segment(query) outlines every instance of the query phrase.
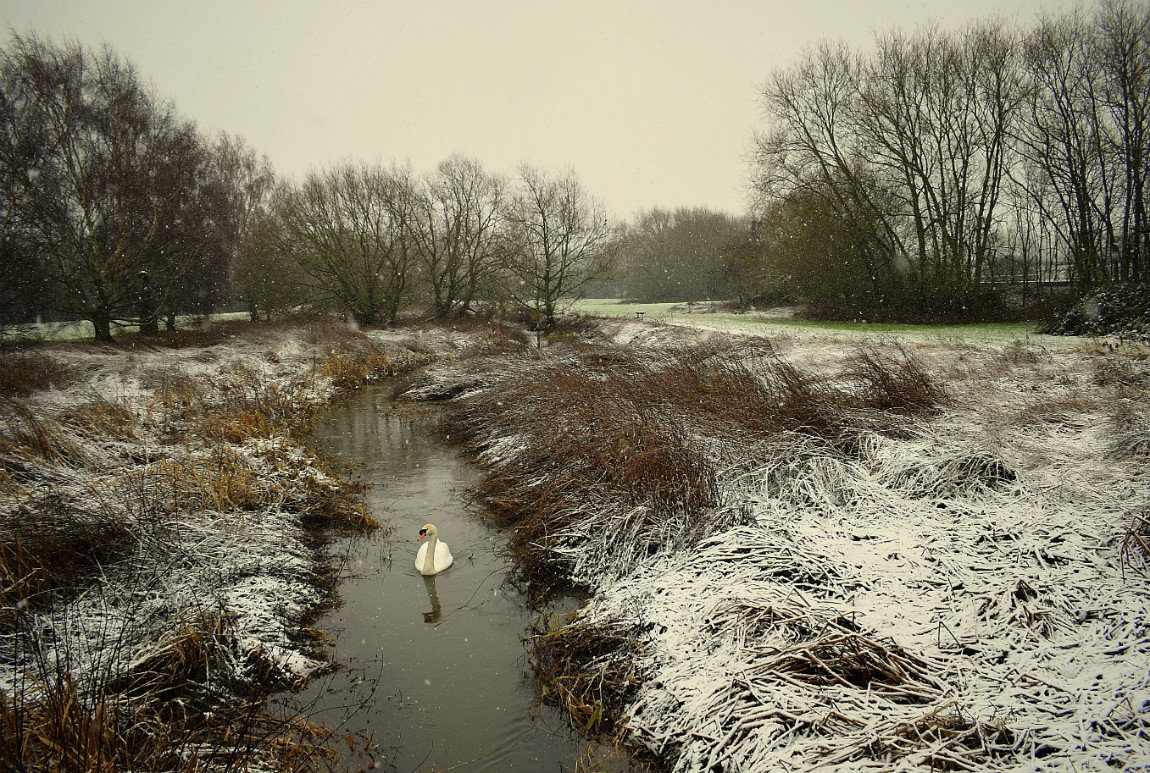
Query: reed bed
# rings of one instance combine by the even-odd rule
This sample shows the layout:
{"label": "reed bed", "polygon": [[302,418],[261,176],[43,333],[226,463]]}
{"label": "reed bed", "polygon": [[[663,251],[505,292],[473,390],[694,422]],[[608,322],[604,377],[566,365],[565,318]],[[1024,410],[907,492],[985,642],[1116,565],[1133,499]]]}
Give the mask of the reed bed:
{"label": "reed bed", "polygon": [[471,447],[489,472],[480,490],[499,518],[512,526],[518,578],[539,593],[564,582],[592,585],[607,577],[619,577],[655,554],[687,548],[704,535],[744,522],[740,510],[725,506],[718,487],[724,461],[718,446],[733,438],[746,445],[789,434],[821,438],[837,450],[853,446],[862,426],[877,432],[900,430],[905,416],[931,412],[945,396],[908,352],[885,356],[863,351],[841,385],[803,371],[777,356],[769,342],[754,340],[716,339],[670,351],[608,345],[576,344],[531,358],[494,357],[465,371],[446,365],[431,368],[407,385],[403,395],[414,400],[453,397],[444,434]]}
{"label": "reed bed", "polygon": [[640,746],[673,771],[1100,770],[1137,765],[1150,754],[1150,628],[1150,584],[1145,580],[1144,461],[1140,442],[1146,397],[1137,363],[1063,371],[1068,358],[1021,347],[956,353],[961,369],[941,346],[930,350],[938,371],[958,374],[958,389],[942,385],[915,353],[880,343],[819,356],[820,367],[801,368],[802,345],[779,346],[714,337],[693,346],[634,325],[616,328],[618,344],[563,345],[522,357],[496,356],[463,369],[440,363],[411,380],[404,394],[415,399],[450,398],[446,435],[468,447],[488,473],[480,492],[512,531],[520,578],[540,591],[573,581],[594,593],[572,623],[531,639],[548,699],[567,707],[576,728],[612,729],[618,739]]}
{"label": "reed bed", "polygon": [[303,438],[323,405],[344,390],[438,360],[518,347],[511,332],[478,327],[473,335],[429,328],[362,332],[332,322],[305,328],[257,326],[113,346],[49,346],[35,354],[53,362],[61,376],[0,398],[0,767],[9,770],[305,770],[333,764],[331,733],[300,716],[270,712],[265,699],[272,690],[295,688],[331,667],[323,640],[307,623],[332,597],[332,574],[323,546],[330,531],[375,528],[360,502],[361,486],[307,447]]}

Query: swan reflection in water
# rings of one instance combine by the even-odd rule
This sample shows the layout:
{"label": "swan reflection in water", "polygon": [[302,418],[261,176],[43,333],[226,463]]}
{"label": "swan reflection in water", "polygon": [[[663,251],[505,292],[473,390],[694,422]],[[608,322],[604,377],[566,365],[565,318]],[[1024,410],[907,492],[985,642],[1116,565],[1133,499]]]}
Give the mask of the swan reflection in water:
{"label": "swan reflection in water", "polygon": [[425,575],[423,578],[432,608],[430,612],[426,612],[422,613],[423,618],[426,623],[435,623],[439,621],[442,615],[441,607],[436,588],[436,577],[433,575]]}

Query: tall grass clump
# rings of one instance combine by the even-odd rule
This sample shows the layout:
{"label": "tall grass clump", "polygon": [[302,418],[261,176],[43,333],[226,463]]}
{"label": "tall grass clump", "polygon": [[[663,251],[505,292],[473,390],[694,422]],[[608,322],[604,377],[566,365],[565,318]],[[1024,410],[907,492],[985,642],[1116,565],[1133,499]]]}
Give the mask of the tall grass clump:
{"label": "tall grass clump", "polygon": [[576,623],[553,630],[537,630],[529,642],[533,666],[542,686],[544,700],[565,710],[573,727],[578,730],[599,736],[610,736],[618,730],[618,720],[635,695],[641,683],[634,659],[636,641],[624,631],[613,631],[609,627]]}
{"label": "tall grass clump", "polygon": [[74,649],[61,649],[42,631],[44,623],[20,612],[10,620],[0,655],[22,659],[18,679],[0,692],[0,769],[20,773],[54,770],[82,773],[127,773],[131,771],[220,771],[270,769],[285,771],[328,770],[337,758],[331,732],[317,726],[301,715],[278,715],[268,710],[261,698],[231,695],[211,683],[214,670],[222,670],[229,649],[223,619],[210,617],[179,623],[160,643],[151,656],[133,663],[128,671],[110,674],[114,661],[123,660],[134,634],[109,629],[85,645],[95,652],[99,662],[85,669],[81,666],[86,654]]}
{"label": "tall grass clump", "polygon": [[34,411],[27,402],[16,398],[0,398],[0,469],[10,474],[28,473],[31,465],[45,463],[82,467],[90,462],[89,455],[67,427]]}
{"label": "tall grass clump", "polygon": [[407,395],[452,397],[445,434],[472,447],[488,473],[480,489],[500,520],[515,527],[511,540],[521,577],[539,590],[569,578],[584,584],[597,575],[617,576],[642,559],[739,523],[744,516],[724,504],[718,480],[729,465],[722,450],[732,442],[748,447],[797,434],[816,438],[848,451],[861,430],[880,431],[902,425],[900,420],[884,418],[931,411],[944,396],[916,359],[904,353],[899,359],[862,354],[854,369],[838,381],[808,373],[778,357],[767,342],[714,341],[660,352],[602,344],[557,346],[533,359],[494,357],[475,369],[430,369],[407,388]]}
{"label": "tall grass clump", "polygon": [[0,397],[23,397],[40,390],[52,387],[64,387],[77,381],[79,376],[75,370],[40,352],[0,349]]}

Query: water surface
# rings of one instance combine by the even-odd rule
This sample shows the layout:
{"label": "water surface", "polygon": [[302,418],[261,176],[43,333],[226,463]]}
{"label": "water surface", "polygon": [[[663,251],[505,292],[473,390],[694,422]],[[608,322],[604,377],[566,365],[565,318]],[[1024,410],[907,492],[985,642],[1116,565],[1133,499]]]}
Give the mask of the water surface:
{"label": "water surface", "polygon": [[[314,434],[315,445],[340,458],[358,464],[358,475],[371,483],[366,505],[386,528],[342,543],[348,565],[339,592],[343,604],[315,624],[336,638],[332,658],[346,668],[312,686],[309,696],[320,700],[321,716],[330,727],[353,704],[366,704],[343,729],[373,736],[374,750],[347,763],[353,770],[371,763],[405,772],[453,769],[464,771],[573,771],[580,756],[589,751],[589,743],[568,729],[559,711],[538,702],[538,686],[527,663],[521,639],[535,614],[520,595],[502,582],[509,566],[505,534],[486,523],[466,492],[481,474],[454,449],[438,441],[430,431],[434,408],[392,406],[382,391],[364,391],[328,411]],[[418,531],[425,522],[433,522],[455,557],[452,568],[427,579],[414,568]],[[595,763],[621,770],[619,760]]]}

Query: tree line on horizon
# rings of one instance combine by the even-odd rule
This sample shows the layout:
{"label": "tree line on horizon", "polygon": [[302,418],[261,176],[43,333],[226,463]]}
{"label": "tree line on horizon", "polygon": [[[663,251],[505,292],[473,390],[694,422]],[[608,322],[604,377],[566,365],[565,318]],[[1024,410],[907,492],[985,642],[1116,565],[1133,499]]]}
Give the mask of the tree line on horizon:
{"label": "tree line on horizon", "polygon": [[299,309],[338,311],[364,325],[393,324],[402,304],[425,303],[435,316],[456,316],[490,308],[527,310],[539,324],[552,324],[563,302],[608,268],[618,248],[617,228],[573,172],[553,173],[523,165],[512,180],[489,172],[476,160],[453,155],[427,175],[403,166],[347,162],[309,173],[298,183],[277,178],[270,162],[235,136],[207,136],[148,89],[135,69],[107,46],[93,53],[74,43],[58,46],[33,36],[15,35],[0,52],[0,266],[5,278],[0,295],[0,324],[32,321],[47,311],[59,319],[88,319],[98,340],[109,341],[118,327],[131,326],[146,334],[175,326],[177,314],[204,315],[224,307],[244,307],[254,320]]}
{"label": "tree line on horizon", "polygon": [[987,20],[953,32],[932,27],[881,34],[867,51],[825,41],[768,77],[760,92],[765,122],[754,138],[752,203],[743,217],[704,208],[652,209],[615,224],[572,172],[554,173],[525,165],[510,177],[491,172],[475,159],[454,155],[426,174],[395,164],[338,162],[295,181],[278,178],[269,161],[236,137],[205,134],[148,89],[134,67],[106,47],[94,52],[14,34],[0,54],[0,323],[27,321],[48,310],[58,318],[89,320],[102,341],[123,324],[153,333],[178,315],[244,308],[255,320],[303,309],[336,310],[363,324],[391,324],[402,306],[421,305],[437,317],[519,309],[550,325],[565,302],[586,292],[648,301],[729,300],[739,304],[804,301],[816,316],[870,319],[971,319],[1016,315],[1060,285],[1079,295],[1116,284],[1145,285],[1150,279],[1150,224],[1146,187],[1150,163],[1150,2],[1107,0],[1094,12],[1045,17],[1026,30]]}
{"label": "tree line on horizon", "polygon": [[1062,282],[1079,294],[1114,284],[1146,285],[1150,278],[1150,2],[1106,0],[1090,15],[1080,11],[1044,18],[1025,31],[990,19],[953,32],[930,27],[913,32],[893,31],[877,36],[872,50],[858,51],[842,43],[825,42],[807,51],[799,61],[772,74],[760,92],[767,124],[756,137],[754,163],[758,236],[774,272],[789,274],[789,285],[830,314],[904,318],[994,313],[1005,287],[1023,293]]}

